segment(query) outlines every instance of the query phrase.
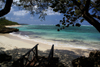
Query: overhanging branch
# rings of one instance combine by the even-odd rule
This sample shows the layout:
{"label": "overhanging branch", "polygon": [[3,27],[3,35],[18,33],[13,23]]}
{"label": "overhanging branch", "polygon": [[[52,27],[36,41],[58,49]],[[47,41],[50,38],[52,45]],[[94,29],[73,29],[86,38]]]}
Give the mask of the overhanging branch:
{"label": "overhanging branch", "polygon": [[6,0],[6,3],[4,9],[3,8],[0,12],[0,17],[4,16],[5,15],[10,12],[11,6],[13,2],[13,0]]}
{"label": "overhanging branch", "polygon": [[75,5],[80,6],[81,4],[75,0],[72,0]]}
{"label": "overhanging branch", "polygon": [[87,0],[85,5],[84,9],[87,13],[89,10],[90,0]]}
{"label": "overhanging branch", "polygon": [[83,12],[84,8],[84,6],[80,3],[75,0],[72,0],[74,4],[78,6],[81,11]]}
{"label": "overhanging branch", "polygon": [[94,15],[91,16],[94,17],[100,20],[100,16]]}

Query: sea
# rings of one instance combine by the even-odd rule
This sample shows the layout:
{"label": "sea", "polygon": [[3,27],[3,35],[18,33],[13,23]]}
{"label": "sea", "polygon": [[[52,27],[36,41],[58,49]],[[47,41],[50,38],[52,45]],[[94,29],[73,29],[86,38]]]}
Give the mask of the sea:
{"label": "sea", "polygon": [[85,49],[92,50],[96,49],[99,50],[100,48],[100,34],[93,26],[89,26],[73,27],[72,26],[66,27],[66,28],[59,31],[56,31],[61,28],[54,25],[23,25],[19,27],[14,27],[20,30],[18,31],[20,32],[14,32],[9,34],[17,37],[20,37],[22,39],[33,41],[40,43],[49,44],[47,45],[52,45],[54,44],[55,46],[62,47],[67,47],[76,48]]}

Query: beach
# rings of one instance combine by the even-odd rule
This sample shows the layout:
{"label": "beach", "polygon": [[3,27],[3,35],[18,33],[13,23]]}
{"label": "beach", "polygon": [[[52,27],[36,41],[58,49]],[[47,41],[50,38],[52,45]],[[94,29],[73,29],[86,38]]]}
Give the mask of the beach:
{"label": "beach", "polygon": [[[52,45],[54,45],[54,57],[58,57],[59,58],[59,62],[63,63],[64,65],[68,67],[72,67],[72,60],[81,56],[83,56],[88,57],[90,52],[96,50],[95,48],[99,47],[99,41],[98,41],[99,39],[94,40],[88,39],[89,37],[87,36],[89,36],[86,30],[85,31],[83,30],[85,27],[82,28],[82,30],[84,31],[82,31],[80,30],[81,28],[79,30],[80,32],[77,33],[76,31],[78,31],[78,30],[72,32],[72,30],[67,31],[67,34],[65,31],[57,32],[56,30],[57,28],[53,26],[48,26],[44,25],[46,26],[40,25],[36,26],[35,24],[35,26],[31,25],[23,25],[22,28],[20,25],[16,26],[14,27],[16,28],[17,28],[21,31],[7,34],[0,34],[0,49],[1,53],[3,51],[9,55],[11,55],[13,60],[18,59],[23,55],[26,53],[37,44],[39,44],[38,47],[38,55],[41,56],[47,56],[47,58],[50,51]],[[96,36],[93,34],[91,34],[92,38]],[[92,33],[93,29],[89,32],[89,34]],[[98,35],[97,38],[99,35],[96,31],[95,35],[96,34]],[[13,27],[15,26],[7,26],[9,27]],[[88,30],[91,27],[87,27]],[[74,36],[75,38],[75,39],[73,38]],[[84,35],[86,36],[81,36]],[[80,33],[80,37],[79,35]],[[74,34],[76,35],[73,35]],[[70,39],[67,39],[68,38]],[[86,40],[87,39],[89,40]]]}
{"label": "beach", "polygon": [[20,27],[22,25],[7,25],[4,27]]}
{"label": "beach", "polygon": [[[0,50],[3,51],[4,51],[13,56],[14,56],[14,59],[16,55],[17,59],[20,58],[21,55],[23,55],[29,51],[27,50],[29,50],[37,44],[40,44],[38,45],[39,55],[48,56],[49,51],[47,50],[50,50],[51,46],[51,45],[41,43],[37,42],[39,43],[33,41],[29,41],[24,39],[19,38],[15,36],[13,36],[9,34],[0,34]],[[75,48],[63,47],[59,46],[61,47],[54,46],[54,55],[55,57],[59,57],[60,62],[61,62],[65,65],[71,67],[72,66],[71,63],[72,60],[81,56],[85,56],[88,57],[89,53],[91,50],[81,49]],[[18,58],[17,55],[20,54],[20,55]]]}
{"label": "beach", "polygon": [[[53,44],[50,45],[36,42],[23,39],[19,38],[20,37],[13,36],[9,34],[0,34],[0,47],[4,48],[4,51],[9,50],[15,49],[18,48],[18,49],[23,48],[31,49],[33,47],[37,44],[39,44],[38,49],[42,51],[46,51],[46,50],[50,49]],[[58,46],[54,46],[55,51],[56,49],[59,50],[66,50],[73,51],[74,53],[74,50],[77,55],[82,55],[80,56],[84,55],[82,56],[88,56],[88,51],[90,50],[84,49],[72,48],[68,47]],[[87,53],[83,54],[85,53],[81,53],[80,50],[84,52],[87,51]],[[78,49],[79,51],[77,51]]]}

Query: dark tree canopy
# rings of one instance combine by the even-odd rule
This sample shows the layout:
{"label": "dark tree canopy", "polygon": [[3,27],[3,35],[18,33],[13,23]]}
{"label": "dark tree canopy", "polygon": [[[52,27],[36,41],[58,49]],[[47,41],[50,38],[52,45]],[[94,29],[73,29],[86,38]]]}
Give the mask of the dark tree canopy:
{"label": "dark tree canopy", "polygon": [[4,2],[5,2],[5,5],[4,10],[3,8],[0,12],[0,17],[8,13],[9,13],[11,6],[12,2],[13,2],[13,5],[17,5],[20,9],[31,11],[29,12],[33,15],[35,14],[33,13],[40,14],[40,18],[45,19],[46,13],[45,14],[46,8],[47,10],[49,6],[50,7],[54,10],[52,11],[58,12],[63,14],[64,16],[62,20],[60,20],[60,23],[55,26],[58,26],[63,25],[63,30],[66,26],[67,27],[71,26],[69,25],[76,26],[80,27],[80,23],[77,23],[76,20],[79,19],[80,19],[81,24],[85,19],[87,21],[92,25],[100,32],[100,24],[98,20],[100,20],[100,5],[99,7],[100,3],[100,0],[20,0],[19,4],[18,2],[14,2],[13,1],[14,0],[8,0],[4,1],[6,0],[0,0]]}
{"label": "dark tree canopy", "polygon": [[96,18],[100,20],[100,5],[99,7],[100,3],[100,0],[96,0],[94,3],[92,0],[53,0],[52,2],[52,6],[50,7],[55,8],[53,10],[57,12],[63,13],[64,15],[63,19],[61,21],[60,19],[60,24],[64,25],[62,26],[64,27],[68,27],[69,25],[76,26],[74,25],[79,26],[80,26],[80,24],[76,22],[74,22],[78,19],[80,19],[81,24],[84,20],[84,19],[90,23],[92,25],[100,32],[100,24],[96,19]]}

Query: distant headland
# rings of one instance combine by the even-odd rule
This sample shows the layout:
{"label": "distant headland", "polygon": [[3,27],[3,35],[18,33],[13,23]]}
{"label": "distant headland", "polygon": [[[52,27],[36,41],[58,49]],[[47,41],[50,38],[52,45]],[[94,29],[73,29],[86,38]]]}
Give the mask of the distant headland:
{"label": "distant headland", "polygon": [[5,18],[6,17],[1,17],[3,18],[0,18],[0,33],[7,33],[16,32],[20,30],[15,28],[9,28],[5,26],[16,25],[21,25],[16,22],[10,21]]}

